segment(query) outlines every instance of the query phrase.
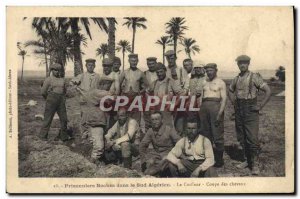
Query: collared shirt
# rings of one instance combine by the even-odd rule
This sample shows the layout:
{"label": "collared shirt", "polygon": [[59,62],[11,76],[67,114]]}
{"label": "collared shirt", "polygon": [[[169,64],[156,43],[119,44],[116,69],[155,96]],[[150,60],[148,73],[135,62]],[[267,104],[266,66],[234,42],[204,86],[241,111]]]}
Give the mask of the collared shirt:
{"label": "collared shirt", "polygon": [[[257,97],[258,89],[259,89],[266,85],[266,84],[263,80],[263,79],[259,73],[253,73],[249,71],[242,76],[240,74],[232,80],[229,89],[232,93],[235,93],[235,96],[239,99],[253,99]],[[252,75],[252,79],[250,83],[250,81]]]}
{"label": "collared shirt", "polygon": [[192,142],[186,137],[184,137],[177,142],[175,146],[169,153],[167,157],[168,160],[173,163],[176,164],[182,159],[187,159],[192,161],[195,160],[205,160],[201,165],[201,170],[205,170],[214,165],[214,155],[212,145],[209,139],[201,135],[197,135],[199,136]]}
{"label": "collared shirt", "polygon": [[85,72],[83,73],[78,75],[71,80],[71,82],[81,82],[79,86],[83,91],[90,91],[91,89],[95,89],[99,88],[99,85],[100,77],[98,73],[93,73]]}
{"label": "collared shirt", "polygon": [[118,121],[110,128],[105,136],[106,139],[109,140],[114,140],[119,139],[119,141],[123,141],[121,142],[133,140],[135,135],[139,129],[139,126],[136,120],[131,118],[128,118],[126,122],[123,126],[120,125]]}
{"label": "collared shirt", "polygon": [[120,77],[120,81],[121,85],[122,83],[124,84],[122,87],[122,92],[125,93],[133,92],[138,93],[142,90],[145,89],[147,83],[146,80],[144,73],[139,69],[133,70],[129,68],[122,73]]}
{"label": "collared shirt", "polygon": [[157,75],[155,71],[153,72],[152,72],[148,70],[144,72],[145,74],[146,79],[149,85],[151,85],[154,81],[158,79]]}
{"label": "collared shirt", "polygon": [[147,155],[147,149],[150,143],[152,143],[155,152],[161,154],[161,156],[167,155],[170,150],[174,147],[176,143],[180,138],[175,129],[165,125],[162,125],[160,129],[157,131],[155,131],[151,128],[149,129],[140,144],[140,151],[141,161],[142,163],[146,161]]}
{"label": "collared shirt", "polygon": [[58,78],[54,76],[51,76],[46,78],[41,89],[41,92],[43,96],[47,95],[48,92],[53,92],[59,94],[65,94],[67,87],[66,80],[63,78]]}
{"label": "collared shirt", "polygon": [[167,77],[165,79],[161,81],[157,80],[156,81],[152,83],[150,90],[154,92],[152,93],[156,96],[162,97],[166,95],[182,95],[185,93],[183,89],[181,87],[178,81],[174,81],[174,80]]}

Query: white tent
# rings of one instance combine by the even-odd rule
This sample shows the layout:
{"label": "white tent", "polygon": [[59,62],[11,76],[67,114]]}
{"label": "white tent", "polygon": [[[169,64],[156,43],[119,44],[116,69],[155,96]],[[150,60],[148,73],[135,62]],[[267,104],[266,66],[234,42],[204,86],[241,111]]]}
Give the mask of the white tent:
{"label": "white tent", "polygon": [[276,96],[285,96],[285,91],[281,91],[283,92],[278,93]]}

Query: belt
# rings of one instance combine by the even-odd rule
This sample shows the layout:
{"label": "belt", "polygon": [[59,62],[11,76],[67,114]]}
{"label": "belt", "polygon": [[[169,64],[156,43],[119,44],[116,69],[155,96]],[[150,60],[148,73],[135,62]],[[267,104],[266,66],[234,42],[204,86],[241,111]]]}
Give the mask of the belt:
{"label": "belt", "polygon": [[256,103],[257,102],[257,98],[256,97],[252,99],[238,99],[237,97],[236,102],[239,103]]}
{"label": "belt", "polygon": [[203,102],[208,101],[216,102],[220,102],[222,100],[220,98],[208,97],[207,98],[203,98],[202,102],[203,100]]}

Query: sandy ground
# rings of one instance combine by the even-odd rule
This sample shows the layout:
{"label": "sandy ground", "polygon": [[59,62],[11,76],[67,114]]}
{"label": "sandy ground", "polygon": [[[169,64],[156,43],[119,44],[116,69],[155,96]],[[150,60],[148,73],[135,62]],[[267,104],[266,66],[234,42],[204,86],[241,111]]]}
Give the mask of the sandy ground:
{"label": "sandy ground", "polygon": [[[23,177],[137,177],[142,176],[140,169],[140,162],[137,158],[133,164],[133,170],[129,170],[113,165],[103,165],[97,166],[89,161],[89,155],[91,148],[90,143],[86,140],[82,140],[78,130],[79,119],[80,115],[79,107],[77,107],[75,98],[67,99],[67,105],[69,122],[69,126],[72,128],[75,139],[66,143],[58,141],[53,141],[59,130],[59,120],[55,119],[52,124],[49,134],[49,142],[42,141],[37,138],[41,124],[41,120],[36,120],[34,116],[37,114],[44,114],[45,101],[40,94],[40,85],[43,79],[27,79],[23,82],[18,84],[18,93],[19,150],[19,175]],[[260,118],[260,131],[259,136],[261,147],[260,162],[261,176],[267,176],[269,177],[285,175],[285,167],[284,163],[285,157],[285,122],[284,118],[285,100],[285,96],[276,97],[275,95],[284,90],[284,84],[280,83],[271,83],[272,95],[271,99],[264,109]],[[226,152],[224,156],[225,164],[223,168],[218,169],[219,175],[224,177],[229,176],[250,176],[250,169],[239,170],[235,167],[239,162],[239,154],[236,148],[237,141],[235,133],[234,122],[229,119],[233,111],[231,104],[227,103],[225,118],[225,144]],[[32,107],[24,105],[30,100],[37,100],[37,105]],[[258,97],[261,99],[262,95]]]}

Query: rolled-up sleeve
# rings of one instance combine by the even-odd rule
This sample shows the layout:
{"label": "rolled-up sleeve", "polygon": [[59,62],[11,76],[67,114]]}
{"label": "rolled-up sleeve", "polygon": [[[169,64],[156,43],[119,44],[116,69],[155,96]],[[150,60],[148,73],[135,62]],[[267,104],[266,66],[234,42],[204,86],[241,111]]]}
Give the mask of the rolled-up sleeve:
{"label": "rolled-up sleeve", "polygon": [[204,146],[205,156],[205,160],[200,166],[202,171],[204,171],[208,169],[209,167],[213,166],[215,162],[214,159],[214,155],[212,145],[209,139],[208,138],[204,138]]}
{"label": "rolled-up sleeve", "polygon": [[167,160],[168,160],[174,164],[176,164],[177,165],[180,160],[181,159],[179,159],[182,154],[182,152],[184,145],[184,138],[180,139],[169,153],[167,156]]}
{"label": "rolled-up sleeve", "polygon": [[119,144],[123,142],[129,141],[132,140],[137,131],[138,131],[139,127],[138,123],[134,119],[130,119],[128,123],[128,130],[126,134],[121,137],[117,139],[116,138],[116,143]]}
{"label": "rolled-up sleeve", "polygon": [[261,75],[258,73],[254,73],[253,76],[253,81],[256,88],[259,89],[266,85],[266,84],[263,79]]}

